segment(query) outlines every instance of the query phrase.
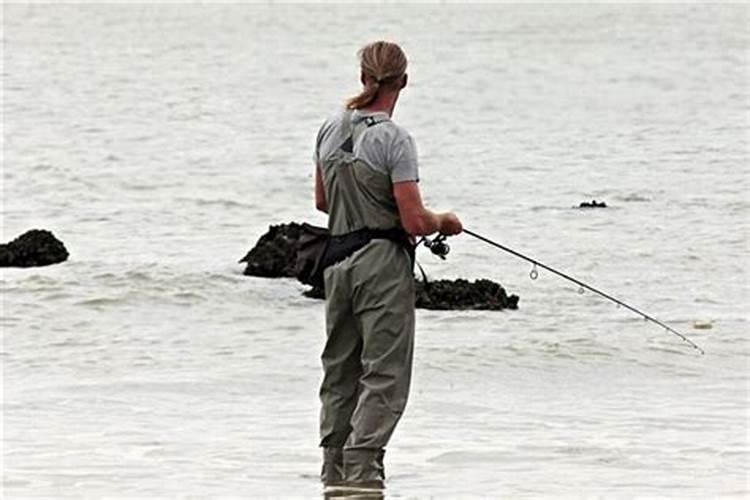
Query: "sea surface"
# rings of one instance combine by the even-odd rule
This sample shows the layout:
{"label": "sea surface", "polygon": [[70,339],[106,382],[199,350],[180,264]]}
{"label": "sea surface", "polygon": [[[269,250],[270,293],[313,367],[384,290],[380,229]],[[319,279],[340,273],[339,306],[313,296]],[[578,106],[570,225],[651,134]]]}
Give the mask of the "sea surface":
{"label": "sea surface", "polygon": [[[491,278],[522,298],[516,311],[418,311],[415,368],[410,403],[387,451],[387,498],[749,498],[750,449],[750,7],[746,5],[283,5],[281,4],[5,5],[3,13],[3,111],[2,242],[33,228],[48,228],[67,245],[71,258],[60,266],[2,270],[2,498],[321,498],[317,437],[319,358],[324,339],[323,303],[303,297],[297,282],[244,277],[239,261],[271,224],[293,221],[326,222],[313,208],[311,151],[319,124],[359,89],[357,49],[380,37],[401,42],[409,58],[410,83],[400,97],[394,119],[412,133],[419,147],[422,192],[430,208],[456,211],[468,228],[585,281],[668,323],[706,350],[703,356],[675,335],[544,270],[532,281],[530,264],[465,235],[449,239],[451,253],[444,262],[422,249],[417,256],[430,278]],[[579,202],[606,201],[607,209],[580,210]]]}

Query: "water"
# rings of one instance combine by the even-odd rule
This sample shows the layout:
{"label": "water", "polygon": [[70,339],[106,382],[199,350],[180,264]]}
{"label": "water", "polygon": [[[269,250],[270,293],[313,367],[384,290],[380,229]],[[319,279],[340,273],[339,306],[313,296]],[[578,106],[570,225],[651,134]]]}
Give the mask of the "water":
{"label": "water", "polygon": [[[324,223],[313,207],[310,156],[317,127],[357,86],[356,49],[381,36],[401,41],[410,58],[410,85],[402,95],[395,118],[413,132],[420,150],[422,190],[431,207],[457,210],[467,227],[583,279],[647,311],[686,333],[707,351],[703,357],[666,331],[544,272],[531,282],[529,265],[466,236],[452,239],[452,253],[444,263],[423,252],[419,259],[432,277],[492,278],[522,297],[518,312],[419,312],[413,397],[388,451],[388,497],[627,498],[743,498],[750,495],[748,258],[749,240],[748,112],[750,108],[748,6],[382,6],[162,5],[145,6],[4,6],[4,87],[3,242],[33,227],[52,229],[71,251],[69,262],[48,268],[3,270],[3,497],[319,497],[317,434],[318,357],[323,343],[323,304],[300,297],[301,286],[291,281],[246,278],[237,262],[271,223],[301,220]],[[611,208],[587,211],[570,208],[594,197]]]}

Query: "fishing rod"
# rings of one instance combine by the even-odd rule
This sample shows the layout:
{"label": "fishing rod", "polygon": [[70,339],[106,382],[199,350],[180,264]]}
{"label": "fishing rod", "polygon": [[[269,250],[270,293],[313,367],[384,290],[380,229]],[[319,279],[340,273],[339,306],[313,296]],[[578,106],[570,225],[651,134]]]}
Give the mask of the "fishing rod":
{"label": "fishing rod", "polygon": [[[598,289],[564,273],[544,264],[539,261],[510,248],[502,245],[483,236],[464,228],[463,232],[499,249],[534,264],[529,274],[530,278],[535,281],[538,277],[537,267],[547,270],[565,279],[574,283],[580,287],[580,293],[583,293],[583,289],[587,289],[620,306],[624,307],[642,317],[646,320],[664,328],[664,330],[677,336],[701,354],[705,354],[705,351],[683,334],[654,317]],[[424,244],[436,255],[443,259],[449,253],[450,247],[445,242],[446,236],[441,234],[432,240],[423,238]]]}

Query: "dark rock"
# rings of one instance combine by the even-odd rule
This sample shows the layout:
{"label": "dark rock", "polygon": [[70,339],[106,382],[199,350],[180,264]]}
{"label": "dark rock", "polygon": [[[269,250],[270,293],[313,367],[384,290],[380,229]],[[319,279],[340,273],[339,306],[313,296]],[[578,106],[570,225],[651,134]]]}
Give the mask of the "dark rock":
{"label": "dark rock", "polygon": [[317,287],[313,287],[308,290],[303,292],[303,295],[310,298],[317,299],[325,299],[325,293],[324,289]]}
{"label": "dark rock", "polygon": [[596,200],[592,200],[591,202],[584,201],[579,204],[579,208],[606,208],[607,206],[606,202],[602,201],[603,202],[597,202]]}
{"label": "dark rock", "polygon": [[[441,310],[487,310],[518,309],[519,296],[514,295],[508,296],[503,287],[497,283],[483,278],[472,283],[464,279],[455,280],[438,280],[425,283],[421,281],[416,281],[415,300],[415,306],[422,309]],[[324,290],[317,288],[312,288],[302,293],[307,297],[317,299],[325,299]]]}
{"label": "dark rock", "polygon": [[247,264],[244,275],[274,278],[283,277],[294,277],[294,269],[296,257],[296,245],[299,238],[302,226],[296,223],[271,225],[268,232],[261,236],[256,245],[238,262]]}
{"label": "dark rock", "polygon": [[442,310],[470,309],[483,310],[518,309],[519,296],[513,295],[508,296],[502,285],[487,279],[480,279],[473,282],[463,279],[455,280],[441,280],[431,281],[426,284],[420,281],[416,283],[416,307],[425,309]]}
{"label": "dark rock", "polygon": [[[517,309],[519,297],[515,295],[508,295],[501,285],[490,280],[482,279],[471,282],[464,279],[442,280],[429,281],[426,286],[423,281],[416,281],[416,297],[415,304],[417,308],[439,310],[473,309],[484,310]],[[247,263],[244,275],[275,278],[282,277],[294,277],[294,269],[296,257],[296,245],[301,233],[301,225],[296,223],[271,225],[268,232],[262,236],[255,245],[240,262]],[[309,298],[324,299],[324,289],[312,288],[302,293]]]}
{"label": "dark rock", "polygon": [[23,234],[7,244],[0,244],[0,267],[29,267],[44,266],[59,263],[67,260],[69,254],[63,243],[56,238],[50,231],[33,229]]}

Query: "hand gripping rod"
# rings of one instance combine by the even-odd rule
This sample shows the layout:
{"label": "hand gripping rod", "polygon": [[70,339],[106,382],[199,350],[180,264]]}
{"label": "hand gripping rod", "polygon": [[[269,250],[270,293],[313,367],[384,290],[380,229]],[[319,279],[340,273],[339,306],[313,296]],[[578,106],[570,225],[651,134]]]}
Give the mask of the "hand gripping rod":
{"label": "hand gripping rod", "polygon": [[595,293],[633,312],[647,320],[652,322],[662,327],[667,331],[677,336],[696,350],[701,354],[705,354],[704,350],[684,335],[663,322],[644,312],[614,297],[591,286],[579,280],[546,265],[536,260],[491,240],[476,233],[464,228],[463,232],[497,248],[529,262],[535,266],[530,273],[531,279],[536,279],[538,275],[536,270],[536,266],[542,268]]}

